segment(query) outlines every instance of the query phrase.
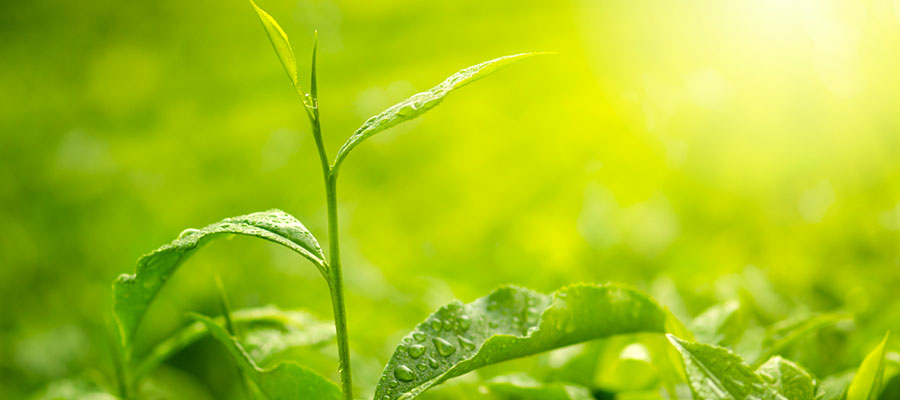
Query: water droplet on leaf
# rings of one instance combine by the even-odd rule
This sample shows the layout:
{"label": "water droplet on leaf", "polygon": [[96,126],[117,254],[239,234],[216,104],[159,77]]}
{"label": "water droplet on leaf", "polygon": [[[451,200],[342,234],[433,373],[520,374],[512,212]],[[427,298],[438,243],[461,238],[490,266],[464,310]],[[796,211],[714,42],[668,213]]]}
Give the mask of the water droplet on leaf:
{"label": "water droplet on leaf", "polygon": [[399,380],[404,382],[408,382],[413,381],[416,377],[415,373],[408,367],[404,365],[399,365],[394,370],[394,376]]}
{"label": "water droplet on leaf", "polygon": [[437,349],[438,353],[445,357],[446,357],[454,353],[456,349],[452,344],[445,340],[441,338],[433,338],[433,342]]}

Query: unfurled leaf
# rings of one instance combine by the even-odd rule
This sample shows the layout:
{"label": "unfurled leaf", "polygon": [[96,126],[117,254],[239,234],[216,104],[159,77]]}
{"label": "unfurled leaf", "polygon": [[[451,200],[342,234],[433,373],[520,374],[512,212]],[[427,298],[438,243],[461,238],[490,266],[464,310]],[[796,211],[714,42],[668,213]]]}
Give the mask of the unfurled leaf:
{"label": "unfurled leaf", "polygon": [[775,356],[770,359],[755,371],[781,394],[789,400],[814,400],[816,396],[815,381],[811,374],[801,367],[791,361]]}
{"label": "unfurled leaf", "polygon": [[[320,345],[333,339],[335,335],[334,326],[329,322],[320,321],[308,313],[300,311],[284,311],[272,306],[237,310],[232,315],[233,324],[246,333],[240,341],[256,364],[264,364],[271,355],[289,348]],[[170,357],[209,334],[205,324],[196,322],[180,330],[166,340],[155,346],[152,350],[141,362],[135,370],[135,382],[144,376]],[[225,323],[224,318],[214,319],[218,323]]]}
{"label": "unfurled leaf", "polygon": [[492,379],[484,385],[490,393],[498,395],[504,399],[527,400],[595,400],[588,388],[575,384],[560,382],[543,383],[526,374],[514,374],[501,376]]}
{"label": "unfurled leaf", "polygon": [[777,324],[767,330],[762,345],[762,352],[753,364],[754,366],[758,366],[773,356],[779,354],[796,341],[809,335],[824,327],[850,318],[849,314],[837,313],[818,314],[808,318],[800,318],[787,320]]}
{"label": "unfurled leaf", "polygon": [[765,382],[763,378],[755,373],[741,358],[725,348],[704,344],[684,341],[670,334],[668,338],[681,355],[688,378],[688,382],[694,392],[699,398],[704,400],[733,399],[786,400],[783,396]]}
{"label": "unfurled leaf", "polygon": [[889,335],[886,334],[881,343],[867,355],[860,366],[855,375],[847,390],[846,400],[877,400],[882,388],[884,376],[886,346]]}
{"label": "unfurled leaf", "polygon": [[416,94],[407,99],[368,119],[348,140],[338,152],[335,162],[335,167],[339,166],[343,160],[355,146],[373,135],[403,122],[416,118],[439,104],[443,98],[453,91],[496,72],[510,65],[530,57],[548,53],[522,53],[498,58],[466,68],[447,78],[443,82],[427,91]]}
{"label": "unfurled leaf", "polygon": [[292,216],[280,210],[271,210],[227,219],[200,229],[187,229],[175,240],[140,258],[134,275],[121,275],[113,285],[114,303],[114,315],[118,326],[123,348],[130,349],[130,345],[138,325],[158,292],[180,265],[196,250],[216,236],[235,234],[257,237],[286,246],[313,262],[323,276],[328,277],[323,253],[318,243],[301,222]]}
{"label": "unfurled leaf", "polygon": [[736,343],[741,336],[746,325],[738,301],[729,301],[709,308],[691,321],[690,330],[693,334],[697,342],[722,346],[728,345]]}
{"label": "unfurled leaf", "polygon": [[269,369],[260,368],[248,355],[236,338],[230,336],[226,330],[212,319],[203,315],[192,314],[193,318],[202,323],[214,338],[224,345],[241,370],[262,394],[270,400],[306,399],[337,400],[341,398],[341,392],[337,385],[318,374],[298,364],[291,362],[282,362]]}
{"label": "unfurled leaf", "polygon": [[287,35],[281,27],[272,16],[262,9],[252,0],[250,1],[264,27],[267,35],[281,63],[289,77],[293,86],[303,99],[305,97],[300,84],[296,59]]}
{"label": "unfurled leaf", "polygon": [[471,303],[454,302],[436,311],[402,340],[385,369],[376,389],[376,398],[380,400],[415,398],[428,389],[447,380],[488,365],[590,340],[626,333],[647,332],[664,332],[665,315],[661,308],[645,294],[630,288],[616,285],[599,285],[579,284],[562,289],[551,296],[516,287],[502,288]]}

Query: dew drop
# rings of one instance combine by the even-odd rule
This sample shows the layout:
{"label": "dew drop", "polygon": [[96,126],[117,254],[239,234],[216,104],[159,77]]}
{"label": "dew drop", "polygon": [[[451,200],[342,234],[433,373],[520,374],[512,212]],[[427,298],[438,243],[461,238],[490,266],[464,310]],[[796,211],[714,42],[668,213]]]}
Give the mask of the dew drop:
{"label": "dew drop", "polygon": [[469,351],[473,350],[477,347],[476,346],[473,342],[461,336],[458,336],[457,338],[462,348]]}
{"label": "dew drop", "polygon": [[442,323],[443,322],[439,319],[434,319],[431,323],[431,327],[438,332],[441,331]]}
{"label": "dew drop", "polygon": [[462,331],[466,331],[471,325],[471,318],[467,315],[462,315],[459,319],[459,326]]}
{"label": "dew drop", "polygon": [[200,230],[192,228],[189,228],[184,230],[179,234],[178,239],[182,239],[190,235],[201,232]]}
{"label": "dew drop", "polygon": [[394,369],[394,376],[399,380],[404,382],[408,382],[413,381],[416,377],[415,373],[408,367],[404,365],[400,365]]}
{"label": "dew drop", "polygon": [[426,336],[424,333],[418,332],[414,332],[412,335],[414,339],[418,342],[424,342],[426,338]]}
{"label": "dew drop", "polygon": [[439,366],[439,362],[433,358],[429,357],[428,359],[428,363],[431,368],[438,368]]}
{"label": "dew drop", "polygon": [[395,381],[391,380],[393,381],[390,381],[389,385],[391,388],[395,388],[399,386],[399,382]]}
{"label": "dew drop", "polygon": [[436,347],[439,354],[446,357],[454,353],[456,349],[452,344],[445,340],[441,338],[433,338],[433,342]]}
{"label": "dew drop", "polygon": [[448,331],[453,329],[453,324],[454,322],[452,318],[448,318],[443,321],[443,330],[448,330]]}
{"label": "dew drop", "polygon": [[421,364],[417,364],[416,367],[419,371],[424,371],[428,368],[427,367],[425,364],[419,363]]}
{"label": "dew drop", "polygon": [[407,349],[408,354],[413,358],[418,358],[422,356],[425,352],[426,350],[425,346],[418,344],[413,344],[415,345],[410,345]]}

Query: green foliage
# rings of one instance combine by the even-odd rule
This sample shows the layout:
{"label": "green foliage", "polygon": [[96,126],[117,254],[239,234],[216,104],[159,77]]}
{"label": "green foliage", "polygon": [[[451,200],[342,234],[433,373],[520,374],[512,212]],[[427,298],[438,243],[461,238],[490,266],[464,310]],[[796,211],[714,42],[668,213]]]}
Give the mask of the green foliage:
{"label": "green foliage", "polygon": [[440,104],[447,95],[454,91],[522,60],[547,53],[522,53],[493,59],[464,69],[452,75],[436,86],[427,91],[416,94],[401,102],[394,105],[377,115],[370,118],[359,128],[351,136],[338,152],[334,165],[338,167],[353,148],[366,139],[380,132],[402,123],[418,117]]}
{"label": "green foliage", "polygon": [[311,235],[300,221],[280,210],[271,210],[227,219],[200,229],[187,229],[176,240],[140,258],[134,274],[120,276],[113,285],[114,301],[114,315],[119,327],[123,347],[128,351],[138,325],[160,289],[181,264],[196,250],[214,237],[229,234],[236,234],[256,237],[277,243],[287,247],[313,262],[323,275],[327,274],[323,253],[316,239]]}
{"label": "green foliage", "polygon": [[303,399],[321,399],[325,400],[340,399],[341,395],[340,388],[320,375],[296,363],[288,362],[279,363],[268,369],[259,368],[243,348],[236,338],[232,337],[223,327],[210,318],[200,315],[194,314],[193,318],[202,323],[213,337],[225,347],[240,369],[266,398],[272,400]]}
{"label": "green foliage", "polygon": [[786,399],[776,389],[767,384],[765,380],[756,373],[738,356],[727,349],[711,345],[684,341],[669,334],[668,338],[675,348],[681,353],[690,386],[696,395],[705,400],[730,399]]}
{"label": "green foliage", "polygon": [[756,373],[764,378],[765,381],[773,387],[786,398],[792,400],[814,400],[816,396],[815,379],[804,369],[791,361],[775,356],[770,359],[759,368],[757,369]]}
{"label": "green foliage", "polygon": [[642,332],[663,332],[665,315],[660,307],[644,294],[626,287],[615,285],[592,285],[582,284],[564,288],[550,296],[515,287],[502,288],[469,304],[453,303],[443,307],[431,315],[402,340],[385,368],[375,394],[376,399],[413,399],[432,387],[452,378],[491,364],[538,353],[573,344],[620,334]]}
{"label": "green foliage", "polygon": [[[320,345],[332,340],[334,336],[334,329],[331,323],[319,321],[308,313],[301,311],[284,311],[272,306],[237,310],[232,315],[233,325],[243,333],[240,339],[245,350],[257,364],[265,364],[269,357],[288,348]],[[136,366],[134,380],[139,380],[171,356],[210,334],[205,324],[199,321],[191,324],[156,345]],[[226,323],[224,316],[214,320],[218,324]]]}
{"label": "green foliage", "polygon": [[525,374],[501,375],[484,383],[489,392],[503,399],[528,400],[595,400],[588,388],[573,384],[560,382],[543,383]]}
{"label": "green foliage", "polygon": [[847,400],[877,400],[882,390],[884,375],[886,346],[889,336],[887,333],[882,341],[866,356],[856,373],[847,390]]}

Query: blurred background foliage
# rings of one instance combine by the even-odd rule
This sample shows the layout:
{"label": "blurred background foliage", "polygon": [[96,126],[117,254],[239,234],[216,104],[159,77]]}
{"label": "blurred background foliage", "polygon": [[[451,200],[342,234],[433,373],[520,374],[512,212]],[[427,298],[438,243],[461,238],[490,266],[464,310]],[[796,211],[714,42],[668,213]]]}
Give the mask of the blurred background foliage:
{"label": "blurred background foliage", "polygon": [[[306,74],[314,29],[319,31],[320,105],[330,154],[369,116],[467,66],[502,55],[528,51],[556,51],[558,56],[530,60],[453,95],[436,111],[360,145],[342,171],[340,202],[350,325],[358,385],[368,391],[400,337],[436,307],[456,297],[469,302],[501,284],[512,283],[548,292],[573,281],[622,281],[646,289],[681,316],[693,316],[716,302],[741,299],[768,322],[811,311],[848,310],[859,317],[853,348],[870,348],[888,328],[900,333],[900,162],[900,2],[890,0],[562,1],[265,0],[260,3],[285,26]],[[181,230],[253,211],[279,207],[299,217],[325,243],[324,195],[318,161],[305,117],[251,7],[244,1],[31,1],[0,4],[0,329],[0,398],[19,398],[53,380],[79,374],[110,374],[106,329],[112,279],[132,270],[137,257],[176,237]],[[220,272],[235,307],[275,304],[306,309],[326,320],[332,318],[327,291],[315,270],[287,251],[266,242],[237,238],[208,245],[175,276],[145,321],[140,340],[145,348],[186,323],[185,310],[218,313],[212,274]],[[176,382],[182,395],[226,397],[235,374],[217,344],[203,342],[172,361],[160,379]],[[325,357],[318,369],[334,376],[336,365]]]}

